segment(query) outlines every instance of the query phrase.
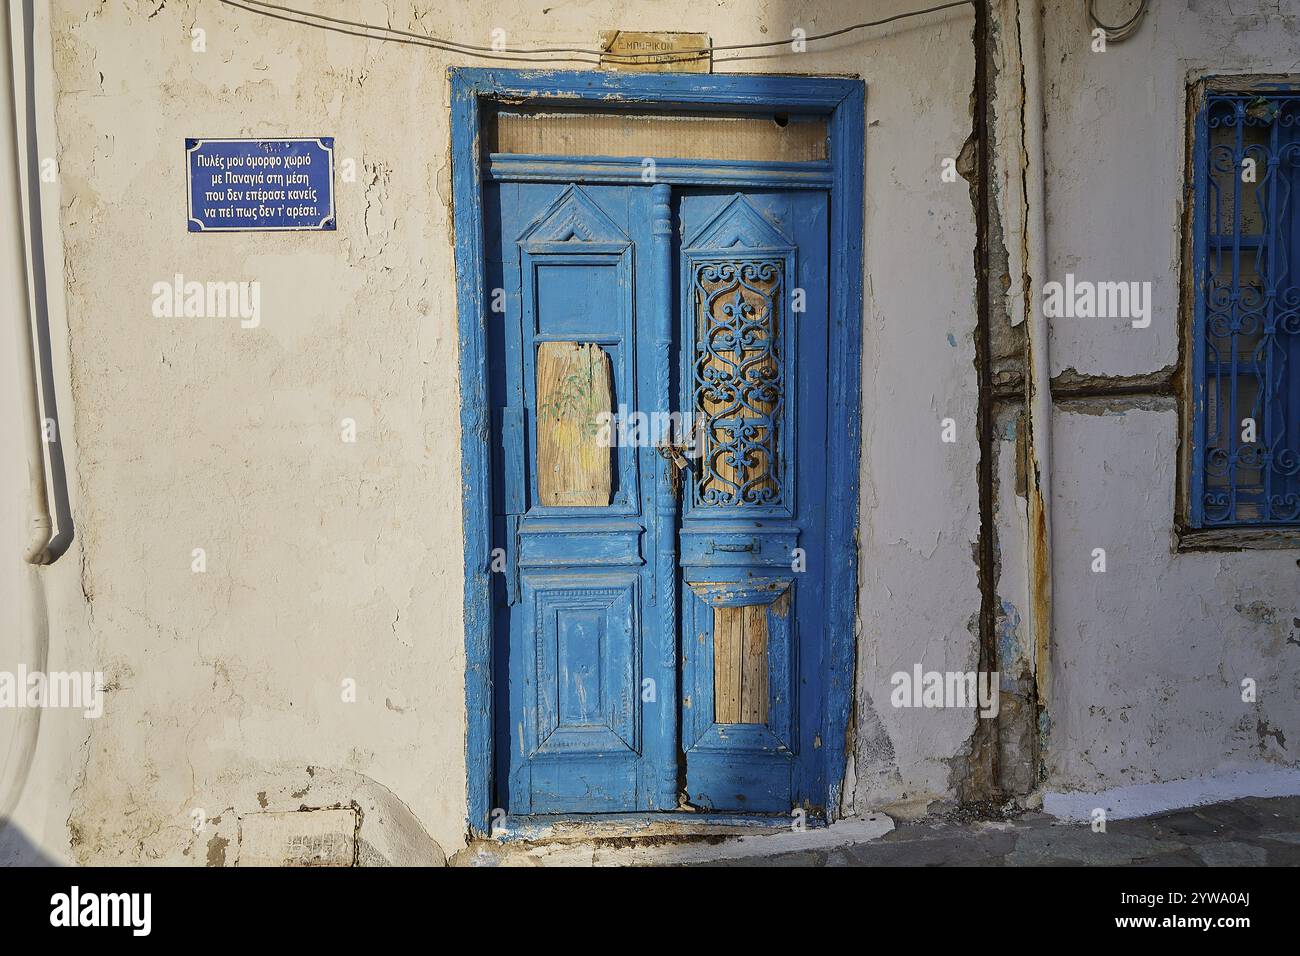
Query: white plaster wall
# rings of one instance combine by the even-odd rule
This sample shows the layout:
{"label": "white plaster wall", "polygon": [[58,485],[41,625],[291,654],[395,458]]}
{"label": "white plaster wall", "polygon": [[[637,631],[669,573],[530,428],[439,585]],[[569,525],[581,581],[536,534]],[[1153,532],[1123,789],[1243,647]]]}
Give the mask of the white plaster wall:
{"label": "white plaster wall", "polygon": [[[443,85],[438,71],[420,69],[412,53],[297,28],[277,29],[215,4],[149,3],[55,5],[54,28],[73,390],[83,501],[77,519],[93,654],[112,687],[106,717],[92,725],[69,824],[77,859],[205,860],[207,836],[190,830],[193,808],[210,818],[251,806],[276,775],[313,765],[357,771],[394,787],[442,842],[454,842],[463,818],[463,721],[458,552],[442,545],[460,529],[454,331],[450,316],[446,214],[433,186],[446,150],[432,135]],[[331,234],[192,237],[184,232],[184,135],[254,135],[329,130],[363,170],[356,185],[339,184],[340,230]],[[151,284],[179,272],[189,279],[260,280],[263,325],[250,331],[227,319],[159,320],[149,314]],[[355,446],[338,440],[344,416],[359,423]],[[196,25],[207,31],[207,53],[191,52],[190,35]],[[191,573],[193,548],[207,550],[207,573]],[[357,681],[357,703],[340,700],[344,678]]]}
{"label": "white plaster wall", "polygon": [[[860,616],[855,808],[861,811],[888,805],[903,813],[952,794],[952,775],[975,727],[972,710],[892,708],[890,675],[921,663],[926,671],[969,671],[977,668],[978,570],[972,547],[978,536],[975,332],[977,320],[974,271],[975,219],[967,181],[943,182],[937,172],[944,157],[956,157],[973,127],[970,99],[974,78],[973,13],[963,8],[948,15],[942,28],[918,27],[866,47],[870,54],[859,65],[867,81],[866,280],[864,295],[864,430],[859,612]],[[950,417],[957,423],[957,442],[940,442],[941,422]],[[881,15],[914,6],[892,4]]]}
{"label": "white plaster wall", "polygon": [[[465,797],[460,467],[445,67],[474,61],[267,20],[206,0],[53,0],[52,20],[67,308],[69,395],[63,404],[78,534],[73,550],[44,576],[53,619],[52,660],[108,672],[107,714],[45,736],[20,821],[48,853],[84,861],[223,862],[231,819],[268,799],[334,802],[338,788],[312,795],[309,767],[365,775],[396,795],[443,847],[454,851],[464,836]],[[971,545],[976,536],[973,216],[966,182],[941,183],[938,169],[970,133],[971,13],[962,9],[785,54],[718,64],[716,70],[860,73],[868,82],[864,443],[858,734],[851,808],[947,795],[950,765],[974,726],[970,711],[891,711],[886,701],[893,670],[974,668],[978,586]],[[832,29],[864,18],[859,2],[584,2],[569,4],[365,0],[348,6],[356,18],[481,44],[503,26],[512,44],[594,44],[601,28],[704,30],[720,44]],[[340,157],[358,161],[358,182],[337,181],[337,233],[191,236],[184,230],[184,137],[333,134]],[[189,280],[261,281],[262,327],[252,331],[226,319],[153,319],[150,287],[180,272]],[[959,443],[938,442],[941,418],[959,421]],[[357,419],[356,445],[339,441],[341,418]],[[193,809],[225,820],[195,835]],[[871,5],[880,17],[912,8],[901,0]],[[191,550],[206,548],[207,573],[191,573]],[[6,596],[25,586],[16,568],[3,575]],[[357,681],[357,703],[341,702],[343,679]],[[191,52],[192,29],[206,30],[207,52]],[[4,474],[6,501],[18,496],[15,476]]]}
{"label": "white plaster wall", "polygon": [[[1051,709],[1050,787],[1089,790],[1197,776],[1225,767],[1266,763],[1296,765],[1295,744],[1300,738],[1300,632],[1295,551],[1270,551],[1170,554],[1177,416],[1170,401],[1159,400],[1142,409],[1059,408],[1054,420],[1058,488],[1054,521],[1055,622],[1054,703]],[[1106,548],[1106,573],[1091,571],[1093,548]],[[1255,680],[1258,698],[1254,704],[1242,701],[1242,679]]]}
{"label": "white plaster wall", "polygon": [[[1154,308],[1151,328],[1135,330],[1126,319],[1058,319],[1051,328],[1051,365],[1053,375],[1068,367],[1089,374],[1122,375],[1146,373],[1176,364],[1178,357],[1180,230],[1186,151],[1185,108],[1188,77],[1217,73],[1291,73],[1297,70],[1296,46],[1300,38],[1300,0],[1154,0],[1140,30],[1128,40],[1094,54],[1083,4],[1064,0],[1047,0],[1045,7],[1046,125],[1049,280],[1064,281],[1065,273],[1096,281],[1152,281]],[[1131,8],[1133,4],[1102,0],[1096,9],[1103,14]]]}
{"label": "white plaster wall", "polygon": [[[1050,716],[1049,785],[1092,789],[1197,775],[1227,764],[1296,763],[1300,730],[1300,636],[1296,550],[1173,554],[1171,540],[1179,425],[1172,403],[1161,400],[1148,410],[1059,408],[1053,438],[1055,614],[1054,702]],[[1046,16],[1049,278],[1153,281],[1155,308],[1150,329],[1132,329],[1126,320],[1060,319],[1052,324],[1052,367],[1104,376],[1155,372],[1178,362],[1178,296],[1187,78],[1210,72],[1295,72],[1300,3],[1226,0],[1158,0],[1133,39],[1092,54],[1081,4],[1053,1]],[[1259,704],[1242,704],[1240,681],[1249,676],[1259,684]],[[1106,548],[1108,573],[1091,574],[1091,551]]]}

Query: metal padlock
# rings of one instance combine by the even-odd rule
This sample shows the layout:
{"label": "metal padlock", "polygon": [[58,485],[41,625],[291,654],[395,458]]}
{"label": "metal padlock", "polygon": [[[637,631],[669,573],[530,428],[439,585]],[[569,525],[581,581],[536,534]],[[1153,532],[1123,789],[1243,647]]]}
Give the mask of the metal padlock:
{"label": "metal padlock", "polygon": [[669,440],[665,440],[657,446],[658,453],[671,465],[668,474],[674,497],[680,497],[681,490],[682,472],[691,469],[691,462],[685,453],[685,446],[677,445]]}

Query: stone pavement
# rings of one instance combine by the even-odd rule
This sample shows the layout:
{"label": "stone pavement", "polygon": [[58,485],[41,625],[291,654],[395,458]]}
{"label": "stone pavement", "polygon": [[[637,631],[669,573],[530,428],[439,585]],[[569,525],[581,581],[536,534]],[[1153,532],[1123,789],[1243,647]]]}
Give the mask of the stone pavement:
{"label": "stone pavement", "polygon": [[1064,823],[1038,811],[1003,816],[995,811],[980,818],[963,808],[912,822],[893,823],[883,814],[840,822],[829,828],[727,839],[717,836],[687,840],[659,837],[566,840],[540,844],[504,844],[479,840],[452,859],[455,866],[906,866],[1300,866],[1300,797],[1246,798],[1134,819],[1108,821],[1105,832],[1094,832],[1088,823]]}
{"label": "stone pavement", "polygon": [[[951,819],[930,819],[900,824],[880,839],[833,849],[809,849],[745,860],[744,865],[785,866],[1185,866],[1300,866],[1300,797],[1252,798],[1170,812],[1150,817],[1107,822],[1105,832],[1094,833],[1088,824],[1063,824],[1042,813],[1027,813],[1010,820],[963,822]],[[719,861],[708,865],[736,865],[736,861]]]}

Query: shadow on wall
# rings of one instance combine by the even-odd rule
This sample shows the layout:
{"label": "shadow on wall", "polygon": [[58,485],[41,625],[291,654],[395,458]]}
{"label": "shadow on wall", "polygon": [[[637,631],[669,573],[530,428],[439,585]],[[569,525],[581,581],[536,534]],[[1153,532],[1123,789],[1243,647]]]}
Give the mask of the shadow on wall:
{"label": "shadow on wall", "polygon": [[35,867],[58,866],[62,864],[43,853],[26,835],[18,825],[7,819],[0,819],[0,866],[9,867]]}

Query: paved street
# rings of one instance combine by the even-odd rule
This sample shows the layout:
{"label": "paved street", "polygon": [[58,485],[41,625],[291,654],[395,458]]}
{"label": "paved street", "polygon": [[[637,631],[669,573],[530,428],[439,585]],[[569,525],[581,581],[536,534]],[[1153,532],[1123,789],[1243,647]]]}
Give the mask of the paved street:
{"label": "paved street", "polygon": [[717,861],[700,865],[829,866],[997,866],[1128,865],[1145,866],[1300,865],[1300,797],[1244,799],[1132,820],[1110,821],[1104,833],[1094,833],[1088,825],[1061,824],[1043,813],[1025,814],[1011,821],[966,821],[930,820],[898,824],[891,832],[878,839],[837,848],[801,850],[741,860]]}
{"label": "paved street", "polygon": [[1108,821],[1105,832],[1094,832],[1088,824],[1064,823],[1038,811],[999,819],[978,819],[966,808],[912,822],[893,822],[883,814],[838,822],[833,827],[726,839],[721,830],[689,838],[661,829],[636,836],[557,835],[545,843],[478,841],[452,858],[453,866],[957,866],[1300,866],[1300,796],[1242,799],[1136,819]]}

